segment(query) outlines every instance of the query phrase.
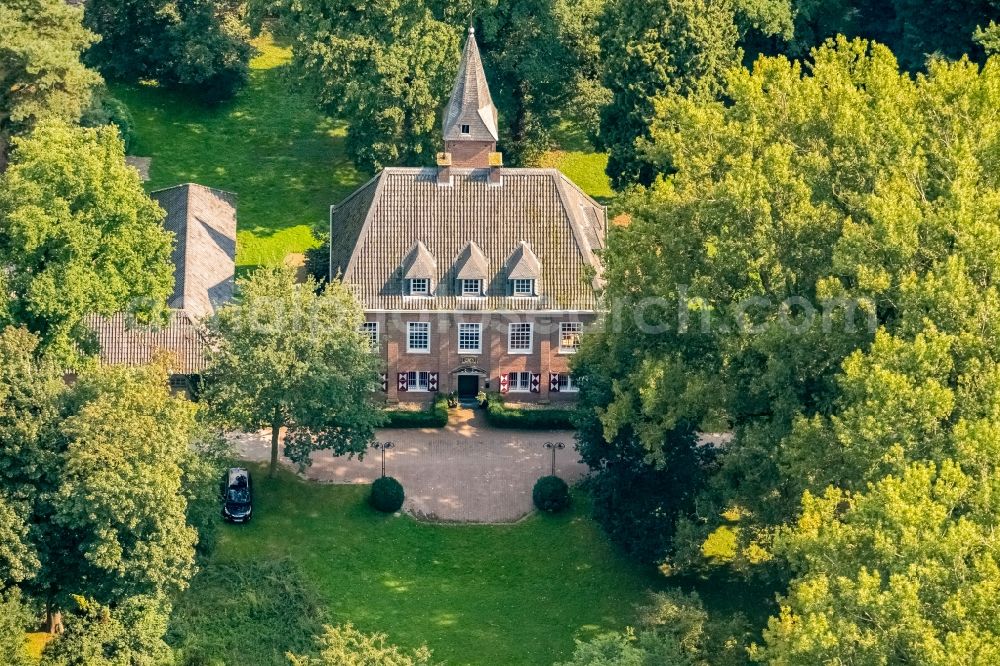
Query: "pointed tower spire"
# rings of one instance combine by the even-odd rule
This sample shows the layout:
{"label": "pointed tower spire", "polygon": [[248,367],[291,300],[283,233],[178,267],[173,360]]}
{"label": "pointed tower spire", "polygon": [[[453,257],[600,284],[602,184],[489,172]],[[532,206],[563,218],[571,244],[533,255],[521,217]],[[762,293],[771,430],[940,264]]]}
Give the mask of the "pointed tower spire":
{"label": "pointed tower spire", "polygon": [[443,115],[443,135],[446,151],[452,154],[452,165],[459,167],[489,167],[489,154],[495,151],[498,134],[498,115],[490,93],[475,37],[474,27],[470,26],[452,93]]}

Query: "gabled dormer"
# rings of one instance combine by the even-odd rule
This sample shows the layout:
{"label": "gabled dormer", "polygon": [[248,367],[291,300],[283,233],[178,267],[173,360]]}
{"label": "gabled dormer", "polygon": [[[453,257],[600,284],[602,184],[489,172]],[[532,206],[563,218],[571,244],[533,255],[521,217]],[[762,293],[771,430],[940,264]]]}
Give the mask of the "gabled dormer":
{"label": "gabled dormer", "polygon": [[403,262],[401,268],[402,272],[401,276],[403,283],[403,295],[417,297],[429,297],[433,295],[435,287],[434,280],[436,273],[436,261],[424,244],[418,240],[412,247]]}
{"label": "gabled dormer", "polygon": [[475,242],[469,242],[460,253],[455,264],[455,294],[466,298],[483,296],[486,292],[486,288],[489,278],[488,262],[484,253]]}
{"label": "gabled dormer", "polygon": [[540,291],[539,281],[541,274],[541,263],[527,242],[521,241],[509,257],[506,263],[506,271],[508,295],[515,297],[534,297],[539,295]]}

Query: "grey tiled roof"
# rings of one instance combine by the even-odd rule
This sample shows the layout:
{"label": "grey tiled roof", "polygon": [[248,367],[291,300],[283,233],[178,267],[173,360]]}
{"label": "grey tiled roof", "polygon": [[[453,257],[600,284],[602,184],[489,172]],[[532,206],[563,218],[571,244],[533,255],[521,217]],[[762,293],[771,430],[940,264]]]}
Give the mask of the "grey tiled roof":
{"label": "grey tiled roof", "polygon": [[401,276],[403,279],[422,278],[434,278],[436,275],[436,261],[421,241],[417,240],[405,259],[402,267],[403,271]]}
{"label": "grey tiled roof", "polygon": [[[492,100],[474,34],[474,30],[470,27],[469,32],[450,99],[443,113],[444,141],[464,139],[478,141],[498,141],[498,112]],[[461,132],[461,125],[469,125],[469,133],[465,134]]]}
{"label": "grey tiled roof", "polygon": [[507,274],[510,279],[538,279],[541,275],[541,265],[538,259],[527,242],[522,241],[509,258],[507,264]]}
{"label": "grey tiled roof", "polygon": [[101,349],[101,360],[103,364],[133,366],[149,364],[160,350],[170,354],[173,362],[170,368],[171,374],[191,375],[201,373],[205,366],[204,354],[206,347],[205,340],[195,321],[183,311],[174,310],[169,323],[164,329],[129,326],[125,315],[119,314],[109,318],[92,315],[88,317],[87,324],[95,333]]}
{"label": "grey tiled roof", "polygon": [[202,318],[213,314],[216,307],[232,300],[236,242],[236,198],[233,194],[194,184],[185,184],[151,193],[151,197],[167,212],[163,225],[176,236],[172,258],[175,268],[175,289],[167,304],[173,311],[168,325],[162,329],[129,326],[126,316],[121,314],[108,318],[93,315],[86,322],[95,333],[100,346],[102,363],[112,365],[142,365],[150,362],[158,351],[166,351],[174,357],[176,364],[171,369],[172,374],[199,374],[204,368],[205,341],[196,323]]}
{"label": "grey tiled roof", "polygon": [[[341,274],[345,283],[352,286],[366,309],[598,310],[596,290],[600,267],[594,252],[603,249],[606,233],[606,210],[555,169],[500,169],[501,185],[489,184],[487,169],[451,169],[453,186],[439,186],[435,168],[387,168],[331,211],[331,275]],[[435,260],[434,298],[404,296],[402,265],[419,240]],[[537,258],[539,274],[538,298],[512,297],[509,293],[508,260],[520,250],[524,241]],[[470,263],[462,260],[472,240],[482,251],[486,273],[484,298],[459,298],[456,292],[457,271]]]}
{"label": "grey tiled roof", "polygon": [[175,290],[168,302],[171,308],[182,309],[195,318],[200,318],[213,313],[216,305],[232,300],[236,249],[236,198],[234,194],[194,184],[184,184],[154,192],[150,195],[167,212],[163,227],[175,234],[175,245],[172,257],[175,268]]}
{"label": "grey tiled roof", "polygon": [[479,246],[474,241],[470,241],[460,253],[455,266],[455,275],[456,279],[475,279],[484,280],[490,277],[488,261],[485,255]]}

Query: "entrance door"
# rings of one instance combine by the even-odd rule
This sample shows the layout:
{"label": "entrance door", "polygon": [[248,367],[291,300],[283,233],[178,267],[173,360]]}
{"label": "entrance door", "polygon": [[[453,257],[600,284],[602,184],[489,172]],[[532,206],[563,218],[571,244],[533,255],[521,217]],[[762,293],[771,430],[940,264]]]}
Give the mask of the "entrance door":
{"label": "entrance door", "polygon": [[457,378],[457,394],[460,399],[473,399],[479,393],[479,376],[475,375],[459,375]]}

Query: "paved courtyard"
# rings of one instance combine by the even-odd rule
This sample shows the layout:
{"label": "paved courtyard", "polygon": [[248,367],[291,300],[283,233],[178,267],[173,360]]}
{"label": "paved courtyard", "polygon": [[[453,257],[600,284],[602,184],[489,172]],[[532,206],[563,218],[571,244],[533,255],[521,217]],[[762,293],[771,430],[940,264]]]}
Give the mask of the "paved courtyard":
{"label": "paved courtyard", "polygon": [[[536,432],[492,429],[486,426],[481,411],[468,409],[452,410],[451,424],[443,429],[379,430],[377,441],[392,441],[395,446],[386,453],[386,473],[398,479],[403,484],[406,494],[404,510],[418,518],[441,521],[489,523],[514,522],[533,510],[531,492],[536,479],[551,472],[551,453],[543,447],[546,441],[564,442],[567,448],[556,452],[556,474],[571,484],[583,476],[588,469],[577,459],[572,431]],[[333,456],[326,452],[314,453],[312,466],[304,472],[306,478],[322,482],[345,483],[369,483],[381,474],[381,458],[378,451],[369,451],[362,461]],[[233,435],[231,439],[244,460],[269,461],[269,431],[255,434]]]}

